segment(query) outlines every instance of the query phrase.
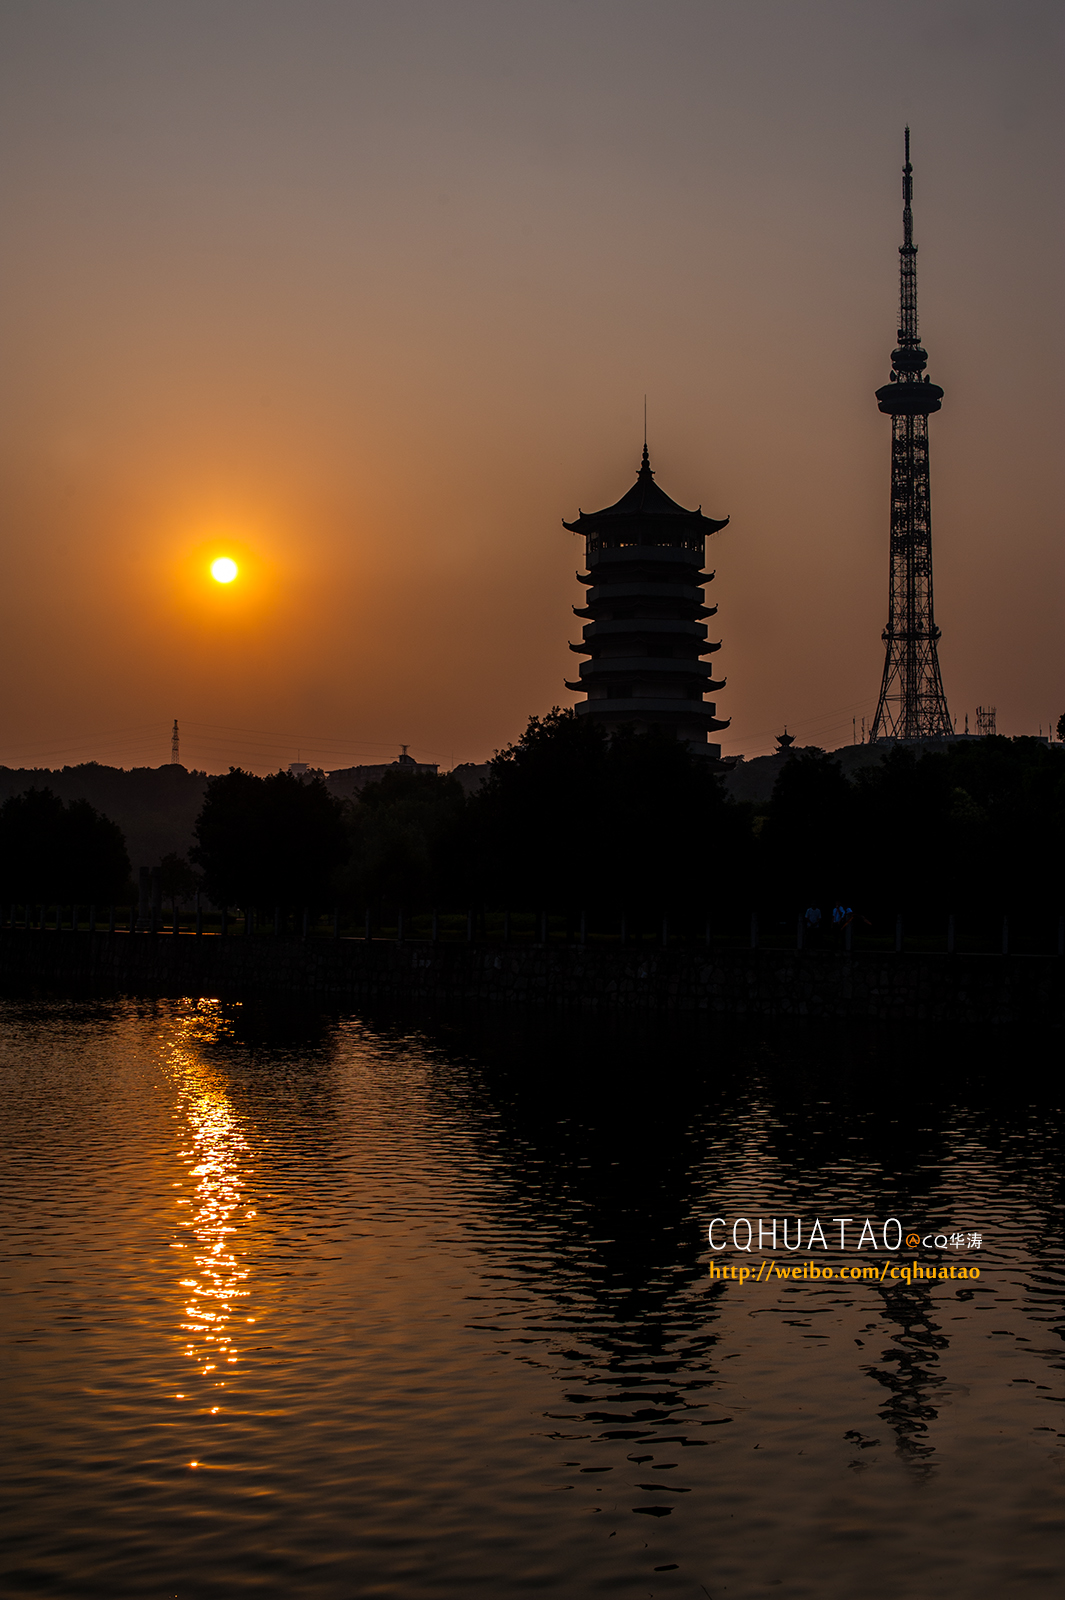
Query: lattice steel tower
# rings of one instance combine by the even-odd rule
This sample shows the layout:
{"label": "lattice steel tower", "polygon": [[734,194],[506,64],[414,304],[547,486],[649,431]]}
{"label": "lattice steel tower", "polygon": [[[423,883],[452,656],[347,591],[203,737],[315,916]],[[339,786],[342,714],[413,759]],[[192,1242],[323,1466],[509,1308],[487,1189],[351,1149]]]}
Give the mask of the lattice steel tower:
{"label": "lattice steel tower", "polygon": [[939,629],[934,625],[928,441],[928,414],[939,410],[944,391],[924,374],[928,358],[917,337],[916,246],[912,239],[912,171],[907,127],[903,176],[903,243],[900,249],[900,310],[897,348],[893,351],[890,383],[875,391],[879,409],[892,417],[891,507],[889,617],[882,637],[887,645],[884,673],[870,739],[925,739],[951,735],[952,728],[938,662]]}

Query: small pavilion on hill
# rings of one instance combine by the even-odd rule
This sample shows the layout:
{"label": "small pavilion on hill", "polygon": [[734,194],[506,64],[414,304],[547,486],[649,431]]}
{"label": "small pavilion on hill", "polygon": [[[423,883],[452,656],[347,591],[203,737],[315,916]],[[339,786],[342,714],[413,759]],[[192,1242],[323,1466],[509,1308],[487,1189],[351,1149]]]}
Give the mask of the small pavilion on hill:
{"label": "small pavilion on hill", "polygon": [[577,579],[587,586],[586,603],[573,611],[586,621],[582,641],[569,649],[588,658],[579,665],[579,680],[566,686],[587,696],[575,706],[576,713],[594,718],[610,732],[624,724],[645,731],[653,725],[665,728],[698,752],[719,760],[720,745],[708,742],[708,734],[728,727],[704,696],[725,686],[704,660],[720,649],[720,642],[708,642],[706,620],[718,609],[704,605],[704,587],[715,575],[703,571],[706,538],[725,527],[729,519],[715,520],[676,504],[654,481],[646,444],[636,484],[615,504],[562,525],[586,538],[586,572]]}

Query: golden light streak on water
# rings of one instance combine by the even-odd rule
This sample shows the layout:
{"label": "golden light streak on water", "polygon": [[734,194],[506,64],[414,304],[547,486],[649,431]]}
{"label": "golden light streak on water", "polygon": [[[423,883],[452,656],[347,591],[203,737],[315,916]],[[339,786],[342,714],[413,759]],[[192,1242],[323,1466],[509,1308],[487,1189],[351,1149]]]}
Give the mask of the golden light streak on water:
{"label": "golden light streak on water", "polygon": [[[222,1079],[206,1055],[224,1027],[220,1006],[213,1000],[189,1001],[167,1041],[167,1067],[185,1123],[181,1153],[193,1191],[176,1199],[175,1227],[188,1232],[193,1263],[183,1262],[178,1286],[186,1291],[181,1332],[189,1336],[184,1345],[184,1356],[202,1379],[217,1371],[224,1360],[232,1377],[241,1357],[231,1331],[238,1302],[248,1299],[250,1270],[236,1244],[237,1224],[254,1218],[257,1212],[247,1207],[252,1153]],[[222,1380],[212,1380],[215,1387],[224,1387]]]}

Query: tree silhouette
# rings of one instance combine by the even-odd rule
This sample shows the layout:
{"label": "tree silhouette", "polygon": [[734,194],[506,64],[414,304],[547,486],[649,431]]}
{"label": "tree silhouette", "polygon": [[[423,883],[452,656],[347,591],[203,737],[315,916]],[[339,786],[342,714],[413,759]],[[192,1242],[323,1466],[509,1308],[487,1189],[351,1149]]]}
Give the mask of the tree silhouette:
{"label": "tree silhouette", "polygon": [[171,852],[163,857],[159,865],[159,876],[160,890],[164,899],[169,900],[172,911],[191,900],[201,886],[202,880],[184,857],[175,852]]}
{"label": "tree silhouette", "polygon": [[399,771],[387,771],[380,780],[366,785],[348,811],[349,859],[339,878],[340,898],[348,903],[428,904],[452,898],[461,902],[468,893],[464,823],[465,801],[461,785],[452,777]]}
{"label": "tree silhouette", "polygon": [[345,857],[346,843],[341,802],[331,795],[320,778],[305,780],[281,771],[263,778],[237,768],[210,781],[194,831],[197,841],[190,858],[203,869],[205,891],[216,905],[291,909],[325,904],[332,898],[334,874]]}
{"label": "tree silhouette", "polygon": [[130,864],[121,828],[83,800],[74,800],[68,806],[48,788],[34,789],[7,799],[0,808],[0,879],[5,897],[21,902],[71,900],[102,904],[123,900],[130,891]]}
{"label": "tree silhouette", "polygon": [[764,889],[770,898],[795,906],[811,901],[819,903],[853,893],[855,858],[853,835],[853,791],[838,762],[819,748],[809,747],[792,752],[775,780],[768,816],[760,836]]}
{"label": "tree silhouette", "polygon": [[533,716],[520,740],[496,754],[485,786],[470,802],[470,830],[476,845],[483,893],[498,903],[660,911],[700,905],[732,884],[741,860],[746,866],[749,825],[745,810],[728,803],[710,763],[660,728],[641,733],[625,727],[611,737],[593,721],[557,708],[543,718]]}

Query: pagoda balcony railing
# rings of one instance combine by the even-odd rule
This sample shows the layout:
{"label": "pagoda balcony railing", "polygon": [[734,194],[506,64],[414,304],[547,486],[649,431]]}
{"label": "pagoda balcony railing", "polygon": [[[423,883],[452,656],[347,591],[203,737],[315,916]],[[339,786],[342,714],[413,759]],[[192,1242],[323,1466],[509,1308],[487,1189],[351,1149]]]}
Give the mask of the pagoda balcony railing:
{"label": "pagoda balcony railing", "polygon": [[604,677],[611,674],[623,674],[627,677],[666,674],[678,677],[710,679],[713,670],[711,666],[694,657],[623,656],[594,658],[580,663],[578,671],[581,678]]}
{"label": "pagoda balcony railing", "polygon": [[573,708],[577,715],[592,715],[622,720],[637,720],[640,716],[654,713],[659,716],[667,713],[678,723],[700,724],[712,731],[730,726],[728,720],[717,720],[715,703],[699,699],[687,699],[682,697],[648,696],[633,696],[625,698],[604,698],[588,699],[577,703]]}
{"label": "pagoda balcony railing", "polygon": [[649,544],[645,543],[607,544],[600,540],[587,539],[586,554],[589,561],[598,564],[611,561],[628,562],[639,560],[655,563],[665,562],[692,565],[695,556],[700,566],[705,553],[705,543],[702,539],[694,541],[680,541],[668,544]]}
{"label": "pagoda balcony railing", "polygon": [[627,599],[649,599],[674,601],[701,606],[705,603],[702,586],[650,580],[642,583],[627,582],[618,584],[597,582],[586,591],[585,599],[588,604],[594,604],[600,601]]}
{"label": "pagoda balcony railing", "polygon": [[598,619],[585,625],[582,631],[586,640],[607,635],[637,635],[642,633],[686,636],[705,641],[708,633],[707,623],[683,619],[657,617],[653,618],[630,617],[626,618]]}

